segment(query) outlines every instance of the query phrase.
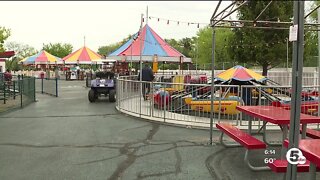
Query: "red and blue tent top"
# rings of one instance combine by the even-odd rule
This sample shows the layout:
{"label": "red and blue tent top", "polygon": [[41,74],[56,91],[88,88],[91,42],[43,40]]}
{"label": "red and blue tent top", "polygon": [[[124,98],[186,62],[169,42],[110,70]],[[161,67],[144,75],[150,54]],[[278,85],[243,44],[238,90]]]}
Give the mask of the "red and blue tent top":
{"label": "red and blue tent top", "polygon": [[128,41],[123,45],[119,48],[110,54],[109,54],[107,58],[119,60],[124,60],[129,61],[136,62],[140,61],[140,54],[143,61],[153,61],[154,56],[157,55],[158,61],[175,62],[191,62],[191,59],[186,57],[181,53],[172,47],[159,36],[149,25],[145,25],[141,30],[141,34],[137,33]]}

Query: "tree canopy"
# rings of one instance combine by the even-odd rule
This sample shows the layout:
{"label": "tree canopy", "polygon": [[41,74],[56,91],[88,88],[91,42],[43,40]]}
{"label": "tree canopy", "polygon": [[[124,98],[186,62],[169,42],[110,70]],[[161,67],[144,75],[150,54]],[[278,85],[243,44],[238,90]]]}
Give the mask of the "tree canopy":
{"label": "tree canopy", "polygon": [[[263,71],[263,75],[267,75],[267,69],[279,65],[279,62],[285,62],[286,56],[286,39],[288,36],[288,30],[281,30],[267,29],[269,30],[246,28],[234,28],[234,36],[229,47],[229,51],[232,57],[235,61],[240,62],[250,63],[254,65],[258,65],[262,66]],[[293,1],[278,1],[272,3],[261,15],[259,19],[261,20],[280,21],[291,21],[293,9]],[[266,1],[249,1],[246,5],[242,7],[238,10],[238,18],[241,20],[254,20],[267,5],[270,2]],[[266,23],[258,25],[269,26],[271,25]]]}
{"label": "tree canopy", "polygon": [[16,71],[20,69],[21,68],[19,64],[20,64],[19,61],[26,57],[28,57],[38,53],[34,48],[28,45],[15,42],[8,42],[5,44],[5,48],[11,50],[15,51],[15,56],[12,57],[7,60],[6,61],[6,65],[8,69]]}
{"label": "tree canopy", "polygon": [[107,56],[111,53],[117,49],[132,38],[132,35],[129,35],[121,41],[117,42],[118,43],[108,44],[110,45],[101,46],[98,48],[98,52],[97,53],[101,55]]}
{"label": "tree canopy", "polygon": [[4,42],[11,34],[11,33],[10,29],[8,29],[4,27],[1,27],[0,25],[0,52],[4,52],[5,50],[4,46]]}
{"label": "tree canopy", "polygon": [[53,55],[58,57],[62,58],[68,55],[72,52],[73,48],[73,46],[71,44],[67,43],[50,43],[48,44],[43,44],[43,50],[44,50]]}

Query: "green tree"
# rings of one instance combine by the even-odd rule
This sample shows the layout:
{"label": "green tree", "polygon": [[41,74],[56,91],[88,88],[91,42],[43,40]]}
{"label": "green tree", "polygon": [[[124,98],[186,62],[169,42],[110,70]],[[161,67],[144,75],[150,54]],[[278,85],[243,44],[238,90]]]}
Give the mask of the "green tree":
{"label": "green tree", "polygon": [[[184,56],[192,58],[195,56],[195,37],[191,37],[191,38],[186,37],[179,40],[173,39],[165,39],[165,40],[170,46],[178,51],[184,55]],[[159,68],[170,69],[178,69],[178,64],[170,63],[168,64],[161,64],[160,63]],[[183,64],[183,69],[186,69],[188,65],[187,64]]]}
{"label": "green tree", "polygon": [[101,46],[98,48],[98,52],[97,53],[101,55],[107,56],[114,51],[120,47],[132,38],[132,35],[129,35],[121,41],[116,43],[111,44],[109,45]]}
{"label": "green tree", "polygon": [[[235,61],[245,63],[250,63],[254,65],[258,65],[262,66],[263,71],[263,75],[267,75],[267,71],[271,68],[285,62],[286,56],[286,39],[288,36],[288,30],[275,30],[267,29],[269,30],[246,28],[234,28],[234,37],[231,42],[231,46],[229,47],[229,51]],[[291,21],[293,9],[293,1],[277,1],[272,3],[260,17],[259,20],[286,21]],[[254,20],[266,6],[270,2],[266,1],[249,1],[246,5],[242,7],[238,10],[238,18],[241,20]],[[270,24],[265,23],[263,24],[257,24],[257,26],[270,26]],[[244,26],[252,26],[253,24],[244,23]]]}
{"label": "green tree", "polygon": [[68,55],[72,52],[73,48],[73,46],[71,44],[67,43],[51,43],[47,44],[43,44],[43,48],[42,49],[55,56],[62,58]]}
{"label": "green tree", "polygon": [[[304,59],[304,66],[314,67],[318,66],[318,42],[318,32],[316,31],[305,31],[305,40]],[[317,23],[318,21],[318,16],[317,12],[319,12],[317,10],[311,14],[307,19],[307,22],[312,23]],[[309,3],[311,3],[309,9],[307,5],[306,10],[307,8],[306,12],[309,12],[317,7],[320,3],[319,1],[314,1]],[[314,26],[313,29],[315,28]]]}
{"label": "green tree", "polygon": [[4,52],[5,50],[4,46],[4,42],[11,34],[11,33],[10,29],[6,29],[5,27],[1,27],[0,25],[0,52]]}
{"label": "green tree", "polygon": [[[233,37],[233,33],[230,29],[224,28],[218,28],[216,29],[215,46],[215,66],[220,69],[223,67],[230,67],[234,64],[232,62],[233,61],[228,51],[228,47],[230,46],[230,42]],[[201,65],[207,64],[211,64],[212,58],[212,28],[207,26],[207,27],[202,28],[197,32],[196,46],[198,49],[198,64]]]}
{"label": "green tree", "polygon": [[104,46],[100,46],[98,49],[98,53],[97,51],[98,54],[107,56],[108,55],[112,52],[119,48],[121,46],[120,43],[117,43],[113,44]]}
{"label": "green tree", "polygon": [[15,56],[12,57],[7,60],[6,61],[6,65],[8,69],[15,71],[20,70],[21,68],[19,61],[26,57],[28,57],[38,53],[34,48],[30,46],[25,44],[21,44],[16,42],[9,42],[5,44],[5,48],[11,50],[15,52]]}

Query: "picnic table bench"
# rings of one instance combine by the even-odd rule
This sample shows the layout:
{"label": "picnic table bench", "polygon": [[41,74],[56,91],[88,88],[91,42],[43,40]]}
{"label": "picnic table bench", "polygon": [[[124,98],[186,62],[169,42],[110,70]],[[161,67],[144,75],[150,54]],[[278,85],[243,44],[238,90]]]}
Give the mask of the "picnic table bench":
{"label": "picnic table bench", "polygon": [[[237,147],[242,146],[246,148],[246,150],[244,160],[245,162],[251,170],[256,171],[268,170],[271,169],[267,166],[259,166],[261,167],[254,166],[249,162],[250,151],[253,150],[265,149],[267,146],[265,143],[254,137],[245,132],[244,132],[239,129],[238,128],[226,123],[218,123],[217,122],[216,127],[221,130],[220,142],[223,146],[228,147]],[[240,144],[227,144],[223,142],[223,138],[224,134],[226,134],[237,142]]]}
{"label": "picnic table bench", "polygon": [[[306,128],[305,132],[307,137],[314,139],[320,139],[320,131],[319,130],[309,129],[311,128]],[[300,127],[300,133],[303,133],[302,127]]]}
{"label": "picnic table bench", "polygon": [[[320,139],[320,131],[312,129],[307,128],[306,131],[306,136],[314,139]],[[301,129],[300,131],[302,131]]]}
{"label": "picnic table bench", "polygon": [[[276,159],[278,160],[274,160],[272,163],[268,163],[268,165],[271,169],[273,171],[277,173],[286,173],[288,164],[288,161],[285,159]],[[305,164],[298,164],[297,167],[297,172],[309,172],[310,165],[310,161],[307,160]],[[284,147],[288,148],[289,144],[289,142],[287,138],[283,143]],[[319,171],[320,169],[318,166],[317,170]]]}

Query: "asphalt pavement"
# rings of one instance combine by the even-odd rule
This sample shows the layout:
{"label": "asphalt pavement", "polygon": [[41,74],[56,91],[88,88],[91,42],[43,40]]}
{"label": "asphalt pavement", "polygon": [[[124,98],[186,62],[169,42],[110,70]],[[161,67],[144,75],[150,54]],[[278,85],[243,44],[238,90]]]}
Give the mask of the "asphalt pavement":
{"label": "asphalt pavement", "polygon": [[[283,174],[277,174],[270,171],[262,172],[252,172],[243,161],[244,153],[244,148],[225,148],[218,144],[219,132],[214,132],[214,144],[209,146],[209,131],[170,126],[156,123],[148,122],[119,113],[115,108],[115,103],[110,103],[106,99],[102,99],[95,103],[90,103],[87,97],[88,89],[83,81],[59,81],[59,97],[50,96],[37,93],[37,102],[31,104],[24,108],[0,115],[0,180],[12,180],[73,179],[77,180],[128,179],[179,179],[183,180],[194,179],[200,180],[213,179],[227,179],[242,180],[255,179],[259,180],[268,179],[283,179]],[[265,156],[263,151],[257,151],[252,159],[254,163],[263,165]],[[309,175],[306,173],[299,173],[299,179],[304,179]],[[280,157],[280,151],[278,147],[273,147],[276,151],[275,157]],[[273,133],[274,137],[280,137],[278,133]]]}

